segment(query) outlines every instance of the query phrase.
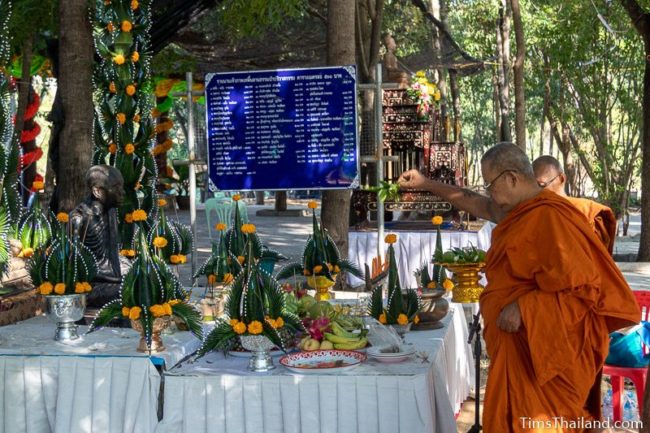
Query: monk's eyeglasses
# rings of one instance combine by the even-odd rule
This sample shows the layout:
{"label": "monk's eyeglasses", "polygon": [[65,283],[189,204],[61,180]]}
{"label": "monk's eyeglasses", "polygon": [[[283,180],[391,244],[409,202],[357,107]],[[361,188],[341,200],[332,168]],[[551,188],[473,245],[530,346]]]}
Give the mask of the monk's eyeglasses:
{"label": "monk's eyeglasses", "polygon": [[537,183],[541,188],[545,188],[555,181],[554,180],[558,178],[562,173],[558,173],[556,176],[551,179],[547,181],[541,181],[543,182],[538,181]]}
{"label": "monk's eyeglasses", "polygon": [[508,169],[504,170],[494,178],[491,182],[485,183],[484,182],[483,186],[485,190],[489,190],[500,177],[507,172],[515,172],[516,170],[511,169]]}

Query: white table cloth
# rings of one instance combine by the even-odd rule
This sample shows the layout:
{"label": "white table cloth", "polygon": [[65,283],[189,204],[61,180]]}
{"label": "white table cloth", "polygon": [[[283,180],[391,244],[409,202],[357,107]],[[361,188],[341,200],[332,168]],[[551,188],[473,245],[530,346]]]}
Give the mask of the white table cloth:
{"label": "white table cloth", "polygon": [[[394,247],[398,264],[399,276],[402,287],[408,287],[413,288],[417,287],[417,281],[414,275],[415,271],[425,263],[429,265],[429,270],[432,270],[431,260],[435,251],[436,241],[436,231],[413,232],[403,231],[389,231],[397,235],[397,242]],[[377,232],[349,232],[348,258],[363,270],[365,263],[372,270],[372,259],[377,256]],[[464,247],[472,245],[484,249],[486,239],[489,247],[489,236],[483,236],[481,232],[441,231],[441,238],[443,251],[454,247]],[[363,282],[350,275],[350,284],[355,286]]]}
{"label": "white table cloth", "polygon": [[[151,357],[136,351],[140,335],[131,329],[105,328],[69,343],[53,341],[55,325],[47,318],[42,316],[0,328],[0,433],[153,433],[156,423],[161,378],[154,364],[169,368],[197,350],[201,342],[188,332],[176,332],[162,337],[167,351]],[[81,326],[80,334],[86,333],[87,327]]]}
{"label": "white table cloth", "polygon": [[195,363],[185,363],[165,373],[164,416],[155,433],[298,433],[302,432],[319,433],[385,433],[452,432],[456,430],[454,414],[468,394],[472,378],[473,364],[470,349],[466,342],[467,330],[461,306],[454,304],[444,321],[445,327],[438,330],[409,332],[406,341],[429,354],[428,363],[414,357],[400,364],[383,364],[370,359],[355,369],[335,375],[298,375],[290,372],[280,365],[276,357],[277,368],[269,373],[252,373],[247,370],[247,359],[225,357],[220,353],[212,353]]}

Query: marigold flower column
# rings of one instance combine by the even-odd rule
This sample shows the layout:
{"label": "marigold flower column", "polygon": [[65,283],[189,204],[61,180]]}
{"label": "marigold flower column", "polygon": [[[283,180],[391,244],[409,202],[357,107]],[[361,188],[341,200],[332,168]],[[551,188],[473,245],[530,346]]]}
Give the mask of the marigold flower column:
{"label": "marigold flower column", "polygon": [[98,0],[95,5],[94,26],[95,47],[100,60],[95,69],[94,82],[98,104],[96,112],[94,138],[96,147],[93,164],[109,164],[119,169],[124,179],[125,196],[120,212],[122,240],[134,239],[134,226],[128,223],[127,218],[135,209],[144,209],[149,215],[156,205],[154,190],[157,173],[154,159],[150,150],[154,129],[151,117],[152,102],[149,63],[149,33],[151,25],[151,0]]}

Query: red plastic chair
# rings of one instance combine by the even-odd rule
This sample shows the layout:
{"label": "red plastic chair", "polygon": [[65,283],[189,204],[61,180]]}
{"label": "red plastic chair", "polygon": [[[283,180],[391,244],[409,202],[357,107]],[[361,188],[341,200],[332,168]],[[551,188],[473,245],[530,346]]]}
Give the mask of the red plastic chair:
{"label": "red plastic chair", "polygon": [[[642,368],[622,367],[604,364],[603,374],[610,376],[612,388],[613,421],[622,421],[622,411],[624,392],[624,378],[629,378],[635,386],[638,404],[639,418],[642,411],[647,372],[647,368]],[[633,291],[634,294],[641,310],[641,316],[642,320],[647,321],[650,313],[650,291]],[[650,348],[644,346],[644,352],[647,354]]]}

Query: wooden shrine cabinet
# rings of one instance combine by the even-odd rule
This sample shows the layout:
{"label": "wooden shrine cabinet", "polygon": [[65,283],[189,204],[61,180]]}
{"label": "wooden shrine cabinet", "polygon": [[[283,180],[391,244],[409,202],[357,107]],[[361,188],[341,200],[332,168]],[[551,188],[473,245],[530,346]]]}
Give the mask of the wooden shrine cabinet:
{"label": "wooden shrine cabinet", "polygon": [[[419,170],[428,177],[446,183],[466,187],[466,169],[465,152],[462,143],[456,143],[447,140],[449,129],[446,119],[442,119],[440,109],[432,110],[426,117],[418,116],[417,105],[408,97],[405,89],[383,90],[383,155],[397,157],[397,161],[384,161],[384,181],[395,183],[402,172],[414,168]],[[385,211],[427,211],[440,213],[451,210],[451,204],[432,194],[424,191],[401,192],[399,201],[385,201]],[[376,193],[360,190],[354,192],[352,200],[353,213],[358,221],[364,221],[368,216],[368,211],[373,211],[377,209]]]}

